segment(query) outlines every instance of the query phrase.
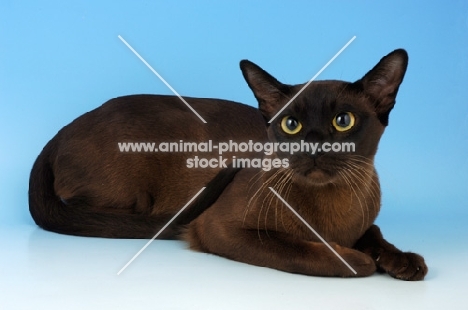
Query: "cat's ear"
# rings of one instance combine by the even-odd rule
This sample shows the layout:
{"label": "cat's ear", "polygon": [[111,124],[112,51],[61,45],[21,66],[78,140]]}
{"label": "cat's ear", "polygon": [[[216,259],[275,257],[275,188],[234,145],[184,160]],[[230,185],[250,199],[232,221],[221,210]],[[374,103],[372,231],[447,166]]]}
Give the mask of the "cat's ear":
{"label": "cat's ear", "polygon": [[362,79],[358,81],[362,86],[364,91],[374,102],[375,110],[379,118],[383,125],[388,125],[388,119],[390,112],[394,106],[396,97],[399,87],[403,80],[406,70],[408,62],[408,56],[406,51],[402,49],[397,49],[381,59],[377,65],[365,75]]}
{"label": "cat's ear", "polygon": [[281,109],[284,102],[284,98],[287,97],[290,92],[289,86],[281,83],[268,73],[255,64],[247,60],[242,60],[240,63],[240,68],[247,83],[253,92],[259,104],[259,109],[266,119],[270,119]]}

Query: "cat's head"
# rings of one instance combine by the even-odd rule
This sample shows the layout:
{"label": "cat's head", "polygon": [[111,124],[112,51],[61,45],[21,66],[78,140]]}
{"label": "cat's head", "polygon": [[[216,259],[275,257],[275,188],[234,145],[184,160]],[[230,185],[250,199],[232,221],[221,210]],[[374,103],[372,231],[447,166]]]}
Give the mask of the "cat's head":
{"label": "cat's head", "polygon": [[[240,64],[243,75],[259,103],[259,109],[263,115],[267,124],[268,138],[273,142],[317,143],[321,151],[314,154],[310,152],[299,152],[292,154],[285,152],[277,152],[276,156],[288,159],[291,167],[297,174],[316,184],[334,183],[337,178],[343,177],[343,170],[357,165],[366,169],[373,169],[373,161],[381,135],[388,124],[390,112],[394,106],[397,93],[407,68],[408,58],[406,51],[399,49],[382,58],[379,63],[362,78],[353,83],[341,81],[313,81],[288,105],[289,101],[306,85],[285,85],[253,63],[244,59]],[[323,146],[329,151],[325,152]]]}

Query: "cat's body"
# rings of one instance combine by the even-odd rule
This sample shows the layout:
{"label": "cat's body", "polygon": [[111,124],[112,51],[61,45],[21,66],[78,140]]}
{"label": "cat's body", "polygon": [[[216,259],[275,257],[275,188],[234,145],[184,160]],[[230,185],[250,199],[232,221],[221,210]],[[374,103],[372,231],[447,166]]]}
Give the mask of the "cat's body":
{"label": "cat's body", "polygon": [[[229,101],[210,99],[185,98],[207,120],[207,124],[195,120],[192,112],[181,103],[176,96],[138,95],[113,99],[98,108],[83,115],[65,127],[47,144],[34,165],[30,182],[30,211],[37,224],[46,229],[68,234],[117,238],[150,238],[202,188],[211,182],[210,191],[205,191],[188,211],[202,212],[208,203],[212,203],[232,178],[237,170],[212,168],[187,168],[187,159],[197,155],[210,158],[219,156],[216,151],[209,153],[177,152],[120,152],[118,143],[137,142],[150,142],[158,145],[162,142],[205,142],[212,140],[213,145],[226,139],[241,140],[248,138],[262,140],[266,139],[264,122],[257,109]],[[190,221],[193,216],[185,211],[178,219],[180,225]],[[160,237],[172,238],[177,231],[168,228]],[[231,152],[224,157],[230,158]]]}
{"label": "cat's body", "polygon": [[[375,153],[406,69],[408,55],[402,50],[397,50],[383,58],[375,68],[355,83],[332,81],[313,82],[270,123],[266,123],[303,87],[282,84],[254,64],[247,61],[240,62],[243,74],[259,102],[259,110],[229,101],[188,98],[188,102],[207,120],[205,126],[176,97],[134,96],[116,99],[81,117],[63,129],[46,146],[34,165],[30,182],[30,211],[37,224],[48,230],[77,235],[126,238],[151,238],[202,186],[207,188],[160,237],[171,238],[180,233],[193,249],[216,254],[247,263],[303,274],[330,276],[368,276],[378,268],[397,278],[420,281],[428,271],[424,261],[418,254],[402,252],[384,240],[379,230],[373,223],[380,209],[380,187],[373,163]],[[275,168],[269,171],[249,168],[199,169],[187,168],[186,160],[195,154],[176,153],[124,154],[118,151],[117,142],[176,142],[181,140],[195,142],[226,142],[230,140],[263,142],[292,143],[302,141],[324,143],[355,143],[355,152],[300,152],[292,154],[279,151],[268,157],[287,160],[289,167]],[[352,273],[284,204],[290,204],[358,273]],[[261,154],[225,153],[229,164],[233,155],[258,158]],[[276,191],[286,201],[281,201],[272,190]],[[217,152],[203,156],[216,158]]]}

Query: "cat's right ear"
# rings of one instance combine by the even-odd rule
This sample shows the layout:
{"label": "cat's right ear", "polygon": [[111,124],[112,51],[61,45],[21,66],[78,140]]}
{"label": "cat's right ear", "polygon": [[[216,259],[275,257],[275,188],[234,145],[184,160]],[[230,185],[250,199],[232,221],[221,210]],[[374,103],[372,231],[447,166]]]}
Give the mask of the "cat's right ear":
{"label": "cat's right ear", "polygon": [[268,73],[255,64],[247,60],[242,60],[240,63],[240,68],[247,83],[253,92],[259,104],[259,109],[265,118],[269,120],[281,109],[284,103],[284,98],[289,96],[290,90],[289,86],[281,83]]}

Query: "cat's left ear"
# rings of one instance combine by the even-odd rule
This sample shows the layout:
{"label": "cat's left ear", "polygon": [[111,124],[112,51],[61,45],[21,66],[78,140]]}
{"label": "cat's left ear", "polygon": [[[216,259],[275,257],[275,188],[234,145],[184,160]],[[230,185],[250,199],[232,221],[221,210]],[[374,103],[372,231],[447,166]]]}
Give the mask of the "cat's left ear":
{"label": "cat's left ear", "polygon": [[240,68],[247,83],[253,92],[259,104],[259,109],[263,115],[267,120],[271,119],[282,107],[285,103],[285,98],[288,98],[290,91],[289,85],[283,84],[261,68],[255,64],[247,60],[242,60],[240,63]]}
{"label": "cat's left ear", "polygon": [[389,115],[395,104],[396,97],[399,87],[403,80],[407,68],[408,60],[408,55],[406,51],[402,49],[397,49],[381,59],[379,63],[360,80],[356,82],[361,84],[365,93],[374,101],[375,110],[381,122],[384,126],[388,126],[388,121]]}

